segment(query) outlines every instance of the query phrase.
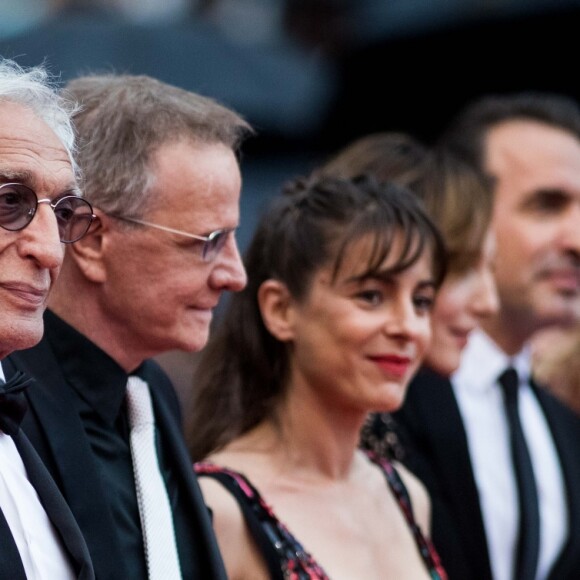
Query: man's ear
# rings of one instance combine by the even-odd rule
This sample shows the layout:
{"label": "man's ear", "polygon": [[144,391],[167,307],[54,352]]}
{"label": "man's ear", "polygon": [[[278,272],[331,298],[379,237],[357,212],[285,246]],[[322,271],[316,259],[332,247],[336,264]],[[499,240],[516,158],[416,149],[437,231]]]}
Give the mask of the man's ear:
{"label": "man's ear", "polygon": [[258,302],[264,323],[269,332],[276,338],[283,342],[288,342],[294,339],[294,319],[295,303],[285,284],[277,280],[268,279],[258,288]]}
{"label": "man's ear", "polygon": [[81,239],[69,245],[67,251],[79,270],[84,276],[88,280],[95,283],[100,283],[106,281],[106,269],[103,257],[103,253],[110,226],[107,217],[97,210],[95,210],[97,217],[94,221],[88,233]]}

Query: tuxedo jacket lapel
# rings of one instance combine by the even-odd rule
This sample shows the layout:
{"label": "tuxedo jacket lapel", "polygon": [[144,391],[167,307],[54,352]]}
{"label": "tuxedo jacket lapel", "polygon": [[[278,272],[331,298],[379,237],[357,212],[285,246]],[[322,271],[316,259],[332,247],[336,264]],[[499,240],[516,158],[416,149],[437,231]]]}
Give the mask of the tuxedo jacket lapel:
{"label": "tuxedo jacket lapel", "polygon": [[[108,505],[104,500],[107,490],[103,489],[95,461],[67,384],[46,341],[42,342],[31,350],[15,353],[10,356],[15,366],[33,376],[42,377],[42,383],[33,384],[26,393],[30,407],[22,426],[34,447],[39,451],[66,499],[89,545],[96,573],[99,578],[112,579],[122,577],[125,571],[119,569],[119,562],[123,562],[122,554],[117,544],[108,532],[114,525]],[[91,486],[85,486],[84,481],[91,481]]]}
{"label": "tuxedo jacket lapel", "polygon": [[551,430],[558,453],[565,483],[569,518],[569,538],[550,574],[550,580],[557,580],[577,578],[580,566],[580,458],[578,454],[580,443],[580,420],[573,412],[566,408],[549,393],[539,386],[532,385],[544,412]]}
{"label": "tuxedo jacket lapel", "polygon": [[14,437],[14,441],[17,447],[26,469],[29,480],[38,494],[44,508],[55,528],[59,534],[65,547],[70,554],[75,571],[79,580],[87,580],[95,578],[87,547],[80,530],[69,508],[45,466],[23,432],[20,430]]}
{"label": "tuxedo jacket lapel", "polygon": [[491,569],[483,520],[463,422],[450,381],[428,370],[422,370],[412,382],[402,409],[394,415],[401,428],[401,440],[407,449],[407,465],[426,485],[433,501],[432,530],[433,540],[441,555],[443,563],[451,569],[462,559],[469,577],[473,579],[491,579]]}

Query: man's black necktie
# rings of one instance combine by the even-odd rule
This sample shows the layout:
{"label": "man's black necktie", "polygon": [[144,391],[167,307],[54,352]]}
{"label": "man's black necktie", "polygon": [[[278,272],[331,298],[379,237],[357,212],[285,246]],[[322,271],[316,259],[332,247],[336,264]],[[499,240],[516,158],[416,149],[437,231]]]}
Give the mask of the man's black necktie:
{"label": "man's black necktie", "polygon": [[503,389],[505,409],[509,425],[512,458],[516,477],[519,500],[519,533],[517,545],[517,553],[513,577],[518,580],[534,580],[538,561],[540,538],[540,519],[537,487],[530,455],[522,428],[518,408],[518,401],[519,381],[517,373],[514,368],[508,368],[499,378],[499,382]]}
{"label": "man's black necktie", "polygon": [[0,429],[7,434],[12,436],[17,433],[21,422],[27,409],[27,403],[23,391],[32,383],[34,379],[25,377],[27,376],[23,373],[19,371],[6,383],[0,378]]}

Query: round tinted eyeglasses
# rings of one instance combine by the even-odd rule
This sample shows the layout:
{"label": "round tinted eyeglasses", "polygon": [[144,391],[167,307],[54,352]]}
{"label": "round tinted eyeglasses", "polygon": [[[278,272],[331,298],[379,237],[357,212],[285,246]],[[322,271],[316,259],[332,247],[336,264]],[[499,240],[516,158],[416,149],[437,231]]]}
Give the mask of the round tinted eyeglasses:
{"label": "round tinted eyeglasses", "polygon": [[133,223],[171,233],[179,235],[202,242],[201,254],[203,261],[210,262],[215,259],[224,246],[230,233],[234,232],[236,228],[226,228],[214,231],[205,236],[194,234],[143,220],[109,214],[113,217],[122,221]]}
{"label": "round tinted eyeglasses", "polygon": [[87,233],[94,218],[92,207],[88,201],[75,195],[67,195],[59,198],[54,202],[47,198],[39,200],[35,192],[27,186],[17,183],[8,183],[0,186],[0,227],[10,231],[19,231],[27,227],[33,219],[40,203],[48,203],[54,211],[57,221],[60,241],[64,243],[71,243],[77,241]]}

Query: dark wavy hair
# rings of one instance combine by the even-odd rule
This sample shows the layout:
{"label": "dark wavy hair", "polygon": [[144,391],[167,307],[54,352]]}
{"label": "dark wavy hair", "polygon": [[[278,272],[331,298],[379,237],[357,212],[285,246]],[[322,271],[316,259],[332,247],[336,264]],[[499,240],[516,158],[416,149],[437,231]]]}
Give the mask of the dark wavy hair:
{"label": "dark wavy hair", "polygon": [[[248,287],[233,296],[226,313],[202,354],[194,378],[194,394],[189,437],[192,456],[196,461],[220,448],[273,414],[276,405],[285,392],[289,363],[289,346],[272,336],[263,323],[257,297],[260,286],[268,279],[276,279],[285,285],[293,298],[298,301],[306,299],[315,273],[330,264],[335,277],[349,249],[363,237],[372,236],[373,241],[363,276],[384,275],[383,263],[396,246],[399,254],[388,271],[394,275],[409,268],[427,252],[431,254],[434,281],[438,286],[445,275],[447,256],[440,234],[413,194],[394,184],[379,184],[374,178],[364,177],[353,180],[321,177],[314,177],[308,180],[298,180],[291,184],[262,217],[244,259],[248,275]],[[401,235],[404,243],[393,246],[394,238]]]}
{"label": "dark wavy hair", "polygon": [[458,153],[475,166],[484,172],[485,158],[485,140],[489,130],[505,122],[518,121],[527,121],[540,123],[567,132],[580,139],[580,107],[576,101],[563,95],[539,92],[523,92],[511,94],[487,95],[467,105],[455,118],[439,140],[441,145]]}

